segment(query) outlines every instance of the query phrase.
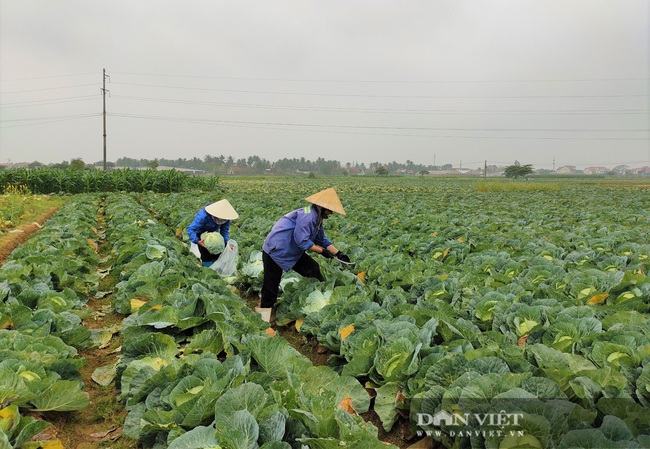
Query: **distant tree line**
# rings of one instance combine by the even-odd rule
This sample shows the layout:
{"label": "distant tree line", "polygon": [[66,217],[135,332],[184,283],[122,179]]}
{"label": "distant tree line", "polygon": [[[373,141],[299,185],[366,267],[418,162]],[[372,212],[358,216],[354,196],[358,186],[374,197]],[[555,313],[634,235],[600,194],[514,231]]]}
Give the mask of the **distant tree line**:
{"label": "distant tree line", "polygon": [[[343,164],[339,161],[326,159],[320,157],[313,161],[305,158],[283,158],[273,162],[258,156],[252,156],[236,159],[231,156],[206,156],[202,159],[196,157],[189,159],[180,158],[175,160],[162,158],[154,160],[160,166],[202,170],[213,175],[234,174],[268,174],[314,173],[324,175],[337,175],[375,173],[383,168],[392,173],[412,171],[414,173],[419,173],[424,170],[444,169],[415,163],[408,160],[404,163],[399,163],[394,161],[387,164],[378,162],[373,162],[369,164],[361,163],[349,163]],[[119,158],[114,164],[119,167],[150,167],[152,161],[145,159]]]}
{"label": "distant tree line", "polygon": [[[310,173],[327,175],[408,173],[412,174],[422,174],[438,170],[447,170],[452,168],[451,164],[440,166],[417,164],[409,160],[404,163],[394,161],[389,163],[373,162],[368,164],[362,163],[348,163],[342,165],[340,161],[325,159],[320,157],[313,161],[305,158],[283,158],[273,162],[258,156],[252,156],[236,159],[231,156],[214,156],[208,155],[203,158],[149,159],[119,158],[114,162],[107,162],[108,168],[120,168],[155,169],[159,167],[167,167],[200,170],[210,175],[243,174],[253,175],[258,174],[277,174]],[[86,165],[82,159],[76,158],[69,162],[65,161],[46,165],[39,162],[32,162],[27,168],[35,168],[44,167],[57,169],[90,170],[104,167],[102,161]]]}

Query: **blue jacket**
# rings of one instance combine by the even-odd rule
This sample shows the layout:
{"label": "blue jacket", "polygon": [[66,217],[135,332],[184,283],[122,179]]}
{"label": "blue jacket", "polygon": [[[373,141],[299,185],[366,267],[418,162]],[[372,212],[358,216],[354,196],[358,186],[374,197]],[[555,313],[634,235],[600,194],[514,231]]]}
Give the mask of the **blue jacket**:
{"label": "blue jacket", "polygon": [[216,224],[212,216],[203,208],[197,212],[191,224],[187,227],[186,231],[191,242],[197,244],[201,239],[201,234],[205,232],[220,232],[224,239],[225,243],[227,243],[229,239],[229,230],[231,222],[230,219],[221,225]]}
{"label": "blue jacket", "polygon": [[285,271],[289,271],[304,253],[308,249],[315,244],[325,248],[333,243],[325,235],[323,225],[318,226],[319,219],[316,207],[308,206],[293,211],[285,215],[277,221],[264,241],[263,250]]}

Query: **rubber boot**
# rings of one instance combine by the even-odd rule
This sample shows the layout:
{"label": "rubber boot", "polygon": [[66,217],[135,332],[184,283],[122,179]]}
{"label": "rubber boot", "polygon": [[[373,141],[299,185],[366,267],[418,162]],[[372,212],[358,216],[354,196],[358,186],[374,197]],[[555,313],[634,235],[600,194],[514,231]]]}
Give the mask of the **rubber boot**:
{"label": "rubber boot", "polygon": [[261,315],[261,319],[266,322],[270,323],[272,309],[271,308],[267,308],[255,307],[254,311],[258,313]]}

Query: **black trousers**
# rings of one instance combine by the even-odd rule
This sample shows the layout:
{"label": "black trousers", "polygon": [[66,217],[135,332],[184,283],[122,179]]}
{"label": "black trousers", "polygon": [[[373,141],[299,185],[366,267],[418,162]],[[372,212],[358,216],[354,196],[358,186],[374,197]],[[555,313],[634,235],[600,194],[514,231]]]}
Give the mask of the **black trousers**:
{"label": "black trousers", "polygon": [[[272,308],[276,302],[279,292],[279,287],[283,271],[281,267],[272,259],[270,255],[263,251],[262,257],[264,273],[262,290],[261,308]],[[325,280],[320,270],[320,267],[317,262],[304,252],[301,257],[292,268],[295,271],[302,276],[315,278],[321,281]]]}
{"label": "black trousers", "polygon": [[219,258],[220,254],[215,255],[209,252],[206,248],[201,245],[196,245],[198,246],[201,257],[201,261],[204,262],[213,262],[217,260]]}

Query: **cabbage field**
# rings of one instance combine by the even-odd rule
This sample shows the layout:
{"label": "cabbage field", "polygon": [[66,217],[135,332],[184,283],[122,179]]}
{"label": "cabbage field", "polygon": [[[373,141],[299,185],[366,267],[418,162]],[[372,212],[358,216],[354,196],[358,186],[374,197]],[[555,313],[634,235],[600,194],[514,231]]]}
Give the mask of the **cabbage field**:
{"label": "cabbage field", "polygon": [[[381,178],[222,179],[215,191],[187,193],[98,193],[75,195],[0,267],[0,448],[68,447],[62,433],[47,431],[61,425],[61,417],[95,409],[91,385],[98,384],[116,396],[113,413],[125,418],[91,447],[204,448],[381,448],[392,447],[497,448],[650,448],[650,189],[643,184],[537,180],[496,189],[476,180]],[[325,222],[327,236],[356,263],[350,268],[315,255],[327,279],[324,283],[285,272],[272,332],[251,309],[262,285],[261,244],[274,222],[285,213],[305,205],[304,197],[331,186],[335,187],[348,215],[334,215]],[[184,230],[200,207],[225,196],[240,214],[229,230],[239,249],[238,275],[225,279],[197,262]],[[89,380],[85,371],[97,350],[109,347],[119,341],[111,356],[101,360]],[[317,344],[327,363],[294,346],[298,338]],[[104,327],[102,317],[110,315],[119,319]]]}

